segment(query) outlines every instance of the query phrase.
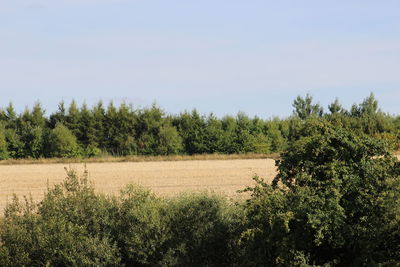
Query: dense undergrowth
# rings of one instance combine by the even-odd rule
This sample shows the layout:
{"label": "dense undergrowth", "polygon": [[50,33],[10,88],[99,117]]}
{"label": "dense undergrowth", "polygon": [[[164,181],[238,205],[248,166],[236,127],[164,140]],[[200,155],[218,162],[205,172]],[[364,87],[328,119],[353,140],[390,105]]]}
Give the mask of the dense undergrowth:
{"label": "dense undergrowth", "polygon": [[40,203],[34,204],[28,198],[21,202],[17,198],[8,206],[0,224],[0,266],[239,266],[400,266],[400,169],[398,160],[392,156],[390,141],[343,128],[322,120],[309,120],[302,127],[298,140],[292,143],[277,162],[278,173],[271,185],[255,176],[256,185],[243,190],[250,195],[246,201],[235,203],[221,196],[209,193],[186,194],[170,198],[159,198],[147,189],[129,185],[116,197],[110,197],[95,193],[85,173],[80,177],[72,170],[68,170],[64,183],[49,189]]}
{"label": "dense undergrowth", "polygon": [[296,98],[293,104],[294,109],[293,116],[283,119],[279,118],[263,119],[257,117],[251,118],[240,112],[235,116],[228,116],[218,118],[212,114],[207,116],[199,114],[196,110],[175,115],[168,114],[155,105],[150,108],[136,109],[129,105],[123,104],[117,107],[110,103],[106,108],[101,102],[91,108],[86,105],[79,107],[73,101],[67,109],[62,101],[57,111],[47,116],[38,102],[31,110],[27,109],[18,115],[11,104],[6,109],[0,109],[0,159],[77,158],[144,155],[148,156],[169,155],[220,154],[242,154],[246,153],[265,154],[282,152],[293,142],[301,136],[300,132],[305,121],[309,119],[319,119],[349,129],[374,136],[391,139],[398,143],[400,135],[400,117],[384,113],[378,107],[378,103],[372,94],[359,104],[354,104],[349,111],[344,109],[337,100],[328,106],[328,112],[324,112],[320,105],[313,103],[310,96]]}

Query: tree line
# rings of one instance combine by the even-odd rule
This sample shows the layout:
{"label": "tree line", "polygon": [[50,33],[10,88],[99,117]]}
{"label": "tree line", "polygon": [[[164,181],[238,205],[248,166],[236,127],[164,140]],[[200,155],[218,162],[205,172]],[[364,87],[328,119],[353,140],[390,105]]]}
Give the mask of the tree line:
{"label": "tree line", "polygon": [[249,197],[244,201],[232,202],[221,196],[209,193],[187,194],[169,198],[160,198],[146,189],[129,185],[116,197],[108,197],[95,192],[87,179],[87,171],[80,177],[72,170],[67,170],[67,177],[64,182],[49,189],[40,203],[34,203],[27,197],[23,202],[15,198],[6,208],[4,218],[0,218],[0,266],[7,266],[302,266],[400,266],[400,162],[392,155],[390,139],[373,136],[320,119],[307,119],[299,130],[297,140],[291,143],[277,162],[278,173],[271,184],[258,177],[254,177],[256,184],[243,190]]}
{"label": "tree line", "polygon": [[354,104],[349,111],[344,109],[338,99],[328,106],[328,112],[324,112],[323,108],[309,95],[297,97],[293,103],[293,115],[287,118],[278,118],[262,119],[256,116],[252,118],[241,112],[234,116],[229,115],[219,118],[212,114],[202,115],[195,110],[177,115],[168,114],[156,105],[146,108],[134,109],[132,105],[122,104],[118,107],[111,103],[106,106],[100,102],[90,108],[85,104],[79,106],[73,100],[67,108],[63,101],[58,106],[58,110],[47,116],[41,104],[37,102],[31,109],[27,108],[18,115],[11,103],[5,108],[0,109],[0,159],[17,158],[85,157],[108,155],[122,156],[131,155],[158,155],[219,153],[223,154],[244,153],[269,153],[280,152],[286,149],[288,145],[299,137],[299,131],[306,120],[314,118],[322,119],[350,129],[371,135],[381,136],[398,142],[400,134],[400,116],[394,116],[381,111],[372,93],[359,104]]}

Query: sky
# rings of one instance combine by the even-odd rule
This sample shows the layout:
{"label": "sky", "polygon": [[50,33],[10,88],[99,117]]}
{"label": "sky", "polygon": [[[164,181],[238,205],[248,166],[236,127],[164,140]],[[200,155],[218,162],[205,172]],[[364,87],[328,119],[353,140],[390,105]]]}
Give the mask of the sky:
{"label": "sky", "polygon": [[373,91],[382,110],[391,114],[400,114],[400,11],[400,0],[306,0],[302,1],[236,0],[207,0],[195,1],[171,0],[2,0],[0,6],[0,107],[5,107],[11,101],[19,112],[39,101],[49,114],[55,111],[59,102],[63,99],[67,104],[74,98],[79,104],[86,103],[90,106],[101,100],[106,103],[127,103],[140,108],[156,103],[168,113],[176,114],[195,108],[203,114],[213,113],[219,116],[241,112],[265,118],[276,116],[283,117],[291,115],[293,100],[299,95],[304,96],[308,93],[325,108],[337,97],[346,108],[361,102]]}

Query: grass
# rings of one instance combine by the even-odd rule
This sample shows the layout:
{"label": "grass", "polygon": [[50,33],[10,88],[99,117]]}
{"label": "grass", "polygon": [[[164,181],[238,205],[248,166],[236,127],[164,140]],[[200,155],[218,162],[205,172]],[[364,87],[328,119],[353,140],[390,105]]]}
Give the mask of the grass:
{"label": "grass", "polygon": [[246,159],[279,159],[279,153],[267,154],[262,154],[248,153],[246,154],[208,154],[186,155],[177,155],[155,156],[125,156],[121,157],[113,156],[106,156],[86,158],[42,158],[36,159],[32,158],[18,159],[9,159],[0,161],[0,165],[8,165],[31,164],[54,164],[61,163],[65,164],[74,163],[96,163],[119,162],[146,162],[177,161],[204,160],[223,160]]}

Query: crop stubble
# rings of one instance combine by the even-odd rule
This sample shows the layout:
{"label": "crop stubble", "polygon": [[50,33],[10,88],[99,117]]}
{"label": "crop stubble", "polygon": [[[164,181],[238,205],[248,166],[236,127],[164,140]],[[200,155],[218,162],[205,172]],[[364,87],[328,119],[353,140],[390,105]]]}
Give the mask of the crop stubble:
{"label": "crop stubble", "polygon": [[[114,195],[118,193],[126,184],[139,184],[149,188],[161,196],[169,196],[183,192],[202,191],[206,190],[220,193],[232,198],[238,197],[237,191],[254,184],[252,177],[256,174],[268,180],[272,179],[276,173],[275,161],[271,159],[246,159],[244,160],[202,160],[180,161],[146,162],[131,162],[87,163],[86,167],[89,173],[89,179],[93,184],[97,192]],[[0,212],[2,213],[7,203],[10,202],[14,193],[20,197],[31,194],[34,201],[39,201],[48,187],[61,182],[66,176],[65,167],[71,167],[77,171],[79,175],[83,174],[85,163],[77,164],[52,164],[6,165],[0,165]]]}

